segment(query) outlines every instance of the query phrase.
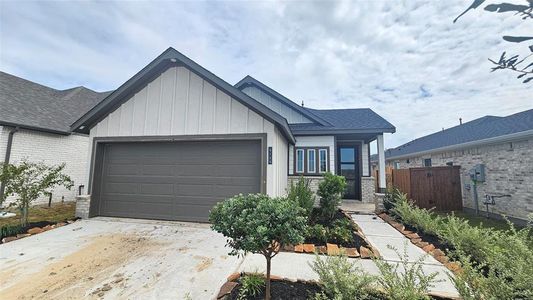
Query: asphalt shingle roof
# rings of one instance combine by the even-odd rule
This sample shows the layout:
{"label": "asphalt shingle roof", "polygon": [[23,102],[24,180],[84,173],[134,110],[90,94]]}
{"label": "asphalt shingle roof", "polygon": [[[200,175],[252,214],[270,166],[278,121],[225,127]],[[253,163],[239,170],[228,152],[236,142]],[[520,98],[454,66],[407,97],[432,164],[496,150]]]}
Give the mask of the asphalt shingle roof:
{"label": "asphalt shingle roof", "polygon": [[100,101],[107,96],[110,92],[99,93],[84,87],[80,87],[64,90],[58,90],[35,83],[0,71],[0,124],[14,124],[22,127],[35,128],[41,129],[47,131],[68,133],[70,130],[70,125],[91,108]]}
{"label": "asphalt shingle roof", "polygon": [[503,117],[491,116],[487,116],[441,131],[419,138],[405,144],[392,149],[387,150],[386,156],[391,158],[424,151],[471,142],[482,140],[529,130],[533,130],[533,109]]}
{"label": "asphalt shingle roof", "polygon": [[[334,129],[370,130],[379,129],[395,130],[394,126],[372,110],[368,108],[352,109],[328,109],[324,110],[307,108],[307,110],[330,123]],[[324,128],[324,125],[319,127]],[[307,127],[310,129],[313,127]]]}

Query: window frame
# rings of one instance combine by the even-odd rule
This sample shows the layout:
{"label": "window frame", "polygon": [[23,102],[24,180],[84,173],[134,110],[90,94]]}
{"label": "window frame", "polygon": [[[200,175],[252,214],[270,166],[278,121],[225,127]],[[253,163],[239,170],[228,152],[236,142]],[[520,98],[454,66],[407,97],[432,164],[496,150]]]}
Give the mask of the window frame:
{"label": "window frame", "polygon": [[[307,173],[312,174],[318,173],[317,172],[317,162],[316,149],[307,149],[307,155],[306,159],[307,165],[307,170],[306,168]],[[313,161],[311,161],[311,153],[313,153]],[[313,169],[311,172],[311,167],[313,167]]]}
{"label": "window frame", "polygon": [[[305,172],[305,163],[306,165],[305,150],[303,149],[295,149],[295,157],[294,155],[295,163],[295,167],[294,171],[295,173],[304,174]],[[298,168],[299,164],[299,153],[302,153],[302,165],[301,163],[302,168],[301,170]]]}
{"label": "window frame", "polygon": [[[425,168],[426,167],[432,167],[432,159],[430,158],[425,158],[423,162]],[[429,164],[426,163],[429,162]]]}
{"label": "window frame", "polygon": [[[328,172],[329,166],[328,159],[329,161],[328,152],[329,152],[327,148],[319,148],[318,151],[319,155],[318,156],[318,173],[321,174]],[[321,168],[322,164],[322,159],[321,154],[324,153],[325,153],[325,169],[323,172]]]}
{"label": "window frame", "polygon": [[[325,173],[330,171],[330,159],[329,155],[330,147],[326,146],[309,146],[301,147],[295,146],[293,154],[294,161],[293,166],[293,174],[308,176],[321,176]],[[320,153],[325,151],[326,155],[326,171],[320,171]],[[298,154],[301,150],[304,154],[304,158],[303,159],[304,163],[303,167],[303,171],[298,169]],[[314,168],[313,172],[309,172],[309,153],[314,151]]]}

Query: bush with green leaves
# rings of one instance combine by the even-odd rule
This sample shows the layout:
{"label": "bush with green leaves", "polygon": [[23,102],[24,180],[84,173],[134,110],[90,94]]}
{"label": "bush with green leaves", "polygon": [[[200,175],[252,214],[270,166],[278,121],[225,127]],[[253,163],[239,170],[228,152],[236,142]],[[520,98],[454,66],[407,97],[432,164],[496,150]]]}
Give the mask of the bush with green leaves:
{"label": "bush with green leaves", "polygon": [[396,202],[399,198],[402,192],[397,188],[393,187],[388,187],[385,194],[383,201],[384,208],[386,212],[390,212],[392,208],[394,208]]}
{"label": "bush with green leaves", "polygon": [[379,284],[382,288],[387,298],[393,300],[416,299],[431,299],[428,295],[429,290],[436,281],[435,279],[438,273],[434,272],[430,274],[426,274],[423,270],[423,262],[426,256],[422,256],[414,262],[411,262],[407,253],[407,241],[404,245],[403,254],[396,249],[390,246],[387,247],[394,250],[400,258],[400,263],[389,262],[379,259],[374,259],[380,273],[378,280]]}
{"label": "bush with green leaves", "polygon": [[324,174],[324,178],[319,184],[317,194],[320,198],[320,210],[322,217],[326,220],[332,220],[335,214],[340,206],[345,190],[346,186],[346,181],[344,177],[340,176],[328,172]]}
{"label": "bush with green leaves", "polygon": [[354,240],[353,231],[358,229],[353,227],[355,226],[348,220],[346,219],[336,219],[327,226],[321,224],[317,224],[309,225],[307,229],[306,238],[312,239],[324,244],[327,243],[334,243],[344,245],[352,243]]}
{"label": "bush with green leaves", "polygon": [[[16,199],[14,203],[21,212],[21,226],[24,227],[28,224],[28,213],[31,203],[43,195],[48,195],[54,187],[61,186],[71,189],[74,184],[70,177],[63,173],[66,164],[51,166],[41,163],[28,162],[24,160],[17,164],[0,164],[0,181],[5,184],[5,195],[15,195]],[[3,200],[1,198],[0,204]]]}
{"label": "bush with green leaves", "polygon": [[315,196],[309,186],[310,184],[310,179],[307,179],[302,176],[301,175],[296,183],[292,182],[289,188],[287,197],[289,201],[292,201],[296,203],[305,210],[305,212],[308,217],[311,215],[315,201]]}
{"label": "bush with green leaves", "polygon": [[466,220],[453,215],[442,217],[424,209],[419,208],[409,203],[405,196],[397,196],[398,198],[391,213],[403,223],[414,227],[419,231],[437,236],[443,244],[449,245],[448,255],[461,264],[463,271],[456,274],[452,279],[461,295],[464,299],[528,299],[533,298],[533,270],[531,259],[533,255],[533,239],[531,235],[531,224],[522,229],[517,230],[512,223],[508,222],[509,230],[497,230],[471,225]]}
{"label": "bush with green leaves", "polygon": [[230,255],[238,255],[249,252],[264,255],[266,262],[265,300],[270,300],[270,281],[271,261],[279,252],[284,245],[295,245],[303,242],[307,224],[307,219],[304,215],[302,208],[285,198],[272,198],[263,194],[252,194],[244,195],[240,194],[217,204],[211,211],[209,219],[212,224],[211,228],[228,238],[227,245],[232,248]]}
{"label": "bush with green leaves", "polygon": [[315,260],[310,265],[314,272],[316,272],[319,278],[319,282],[324,292],[316,295],[314,299],[329,299],[342,300],[369,299],[370,295],[375,294],[375,287],[373,284],[375,277],[368,274],[352,262],[344,255],[334,256],[326,256],[324,259],[316,255]]}
{"label": "bush with green leaves", "polygon": [[422,231],[427,234],[436,235],[438,232],[441,225],[442,218],[429,210],[419,208],[412,203],[407,199],[407,195],[399,192],[395,194],[394,206],[390,211],[393,216],[397,217],[400,221],[413,227],[420,231]]}
{"label": "bush with green leaves", "polygon": [[250,273],[246,274],[240,278],[240,287],[238,297],[237,299],[242,300],[248,299],[257,296],[261,294],[265,287],[265,280],[263,274],[257,273]]}

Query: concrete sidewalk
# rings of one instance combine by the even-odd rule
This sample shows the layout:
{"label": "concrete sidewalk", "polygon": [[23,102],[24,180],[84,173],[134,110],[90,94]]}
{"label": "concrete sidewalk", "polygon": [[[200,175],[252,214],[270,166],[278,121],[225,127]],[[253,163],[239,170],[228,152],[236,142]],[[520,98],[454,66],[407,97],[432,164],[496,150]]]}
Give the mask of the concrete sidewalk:
{"label": "concrete sidewalk", "polygon": [[[370,243],[380,251],[383,259],[393,264],[399,264],[400,258],[395,251],[388,249],[387,245],[394,247],[402,254],[405,246],[407,251],[408,261],[412,263],[423,257],[423,269],[426,274],[437,272],[436,282],[430,290],[432,292],[451,297],[459,297],[458,293],[448,276],[451,273],[442,264],[411,243],[410,241],[388,224],[375,215],[354,215],[351,216],[367,237]],[[309,267],[316,257],[312,254],[281,252],[272,261],[272,275],[293,279],[310,280],[318,280],[318,275]],[[251,254],[246,256],[239,269],[242,272],[265,272],[266,268],[266,263],[265,258],[261,255]],[[370,274],[375,275],[379,275],[379,271],[373,260],[354,258],[350,258],[355,264]],[[402,266],[400,266],[398,271],[403,272]]]}

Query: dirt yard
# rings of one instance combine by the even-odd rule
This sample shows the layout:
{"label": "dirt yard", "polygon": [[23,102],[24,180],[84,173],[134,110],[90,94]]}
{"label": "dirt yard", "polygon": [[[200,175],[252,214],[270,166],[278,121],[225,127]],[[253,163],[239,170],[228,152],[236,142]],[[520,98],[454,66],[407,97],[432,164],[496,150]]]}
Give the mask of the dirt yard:
{"label": "dirt yard", "polygon": [[105,220],[96,221],[91,220],[79,222],[24,239],[0,245],[0,299],[9,299],[113,299],[174,298],[179,300],[188,295],[194,299],[209,299],[217,292],[223,280],[236,269],[240,260],[227,256],[228,249],[224,247],[224,239],[204,225],[177,223],[166,225],[147,223],[124,222]]}

